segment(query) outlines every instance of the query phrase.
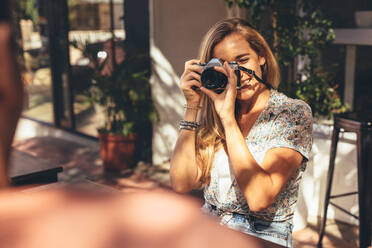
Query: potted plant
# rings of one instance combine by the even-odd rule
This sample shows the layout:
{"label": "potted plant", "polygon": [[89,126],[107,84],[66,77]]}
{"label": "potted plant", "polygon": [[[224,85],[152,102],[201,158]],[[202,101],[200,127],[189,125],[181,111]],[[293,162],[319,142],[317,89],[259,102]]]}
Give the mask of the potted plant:
{"label": "potted plant", "polygon": [[[157,113],[151,98],[151,90],[149,82],[149,57],[139,54],[132,54],[126,53],[120,64],[112,63],[107,66],[96,66],[91,86],[87,92],[90,102],[98,104],[102,108],[104,115],[104,126],[98,129],[98,135],[100,144],[101,156],[104,164],[105,170],[122,170],[133,166],[136,141],[141,128],[158,119]],[[108,55],[106,61],[110,59],[110,50],[106,50]]]}

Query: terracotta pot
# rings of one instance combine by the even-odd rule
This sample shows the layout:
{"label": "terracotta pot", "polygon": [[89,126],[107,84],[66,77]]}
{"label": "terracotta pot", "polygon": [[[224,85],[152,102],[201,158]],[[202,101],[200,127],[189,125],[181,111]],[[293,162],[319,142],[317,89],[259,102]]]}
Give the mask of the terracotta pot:
{"label": "terracotta pot", "polygon": [[136,136],[135,134],[131,134],[127,137],[119,134],[114,134],[100,133],[98,134],[100,145],[100,154],[103,161],[104,166],[105,170],[112,171],[118,171],[127,169],[133,166],[134,160],[134,156]]}

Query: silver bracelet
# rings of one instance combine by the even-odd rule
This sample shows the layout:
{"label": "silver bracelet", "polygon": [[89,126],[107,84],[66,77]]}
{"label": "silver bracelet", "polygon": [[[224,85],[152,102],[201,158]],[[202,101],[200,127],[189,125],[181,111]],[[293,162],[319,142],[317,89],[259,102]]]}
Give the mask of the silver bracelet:
{"label": "silver bracelet", "polygon": [[200,125],[196,122],[193,122],[189,121],[181,120],[179,124],[179,130],[183,129],[190,130],[196,130],[199,126]]}
{"label": "silver bracelet", "polygon": [[181,125],[195,127],[199,127],[199,124],[197,122],[191,121],[181,120],[179,124]]}
{"label": "silver bracelet", "polygon": [[186,104],[185,103],[184,108],[187,109],[198,110],[202,108],[202,106],[190,106]]}
{"label": "silver bracelet", "polygon": [[198,128],[187,126],[181,126],[180,125],[179,130],[185,130],[196,131],[197,129]]}

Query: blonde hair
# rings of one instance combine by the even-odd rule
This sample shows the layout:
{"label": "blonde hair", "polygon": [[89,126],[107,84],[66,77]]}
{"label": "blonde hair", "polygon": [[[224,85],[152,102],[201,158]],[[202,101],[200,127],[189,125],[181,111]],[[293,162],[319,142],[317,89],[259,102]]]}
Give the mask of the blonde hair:
{"label": "blonde hair", "polygon": [[[259,56],[264,57],[266,61],[265,65],[261,67],[262,73],[262,79],[275,88],[279,85],[280,75],[278,64],[269,46],[265,40],[253,27],[243,20],[238,18],[232,18],[219,21],[206,33],[200,47],[199,57],[202,62],[207,62],[212,58],[214,47],[227,36],[233,33],[238,33],[245,37],[250,46]],[[201,187],[210,183],[210,173],[215,152],[224,145],[225,137],[223,127],[212,102],[207,96],[203,95],[201,101],[202,108],[200,118],[200,127],[197,133],[196,142],[196,154],[198,165],[202,171],[201,180]]]}

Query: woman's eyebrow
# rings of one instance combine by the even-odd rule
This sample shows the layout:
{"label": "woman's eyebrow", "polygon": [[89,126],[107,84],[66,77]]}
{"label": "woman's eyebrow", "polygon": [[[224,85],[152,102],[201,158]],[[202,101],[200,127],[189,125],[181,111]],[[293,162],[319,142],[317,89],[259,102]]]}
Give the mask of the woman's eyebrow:
{"label": "woman's eyebrow", "polygon": [[242,57],[250,55],[250,53],[244,53],[246,54],[241,54],[237,56],[236,55],[236,59],[240,59]]}
{"label": "woman's eyebrow", "polygon": [[[245,53],[243,54],[237,55],[234,60],[237,60],[245,56],[249,56],[251,54],[249,53]],[[226,61],[224,59],[220,58],[219,59],[222,64]]]}

